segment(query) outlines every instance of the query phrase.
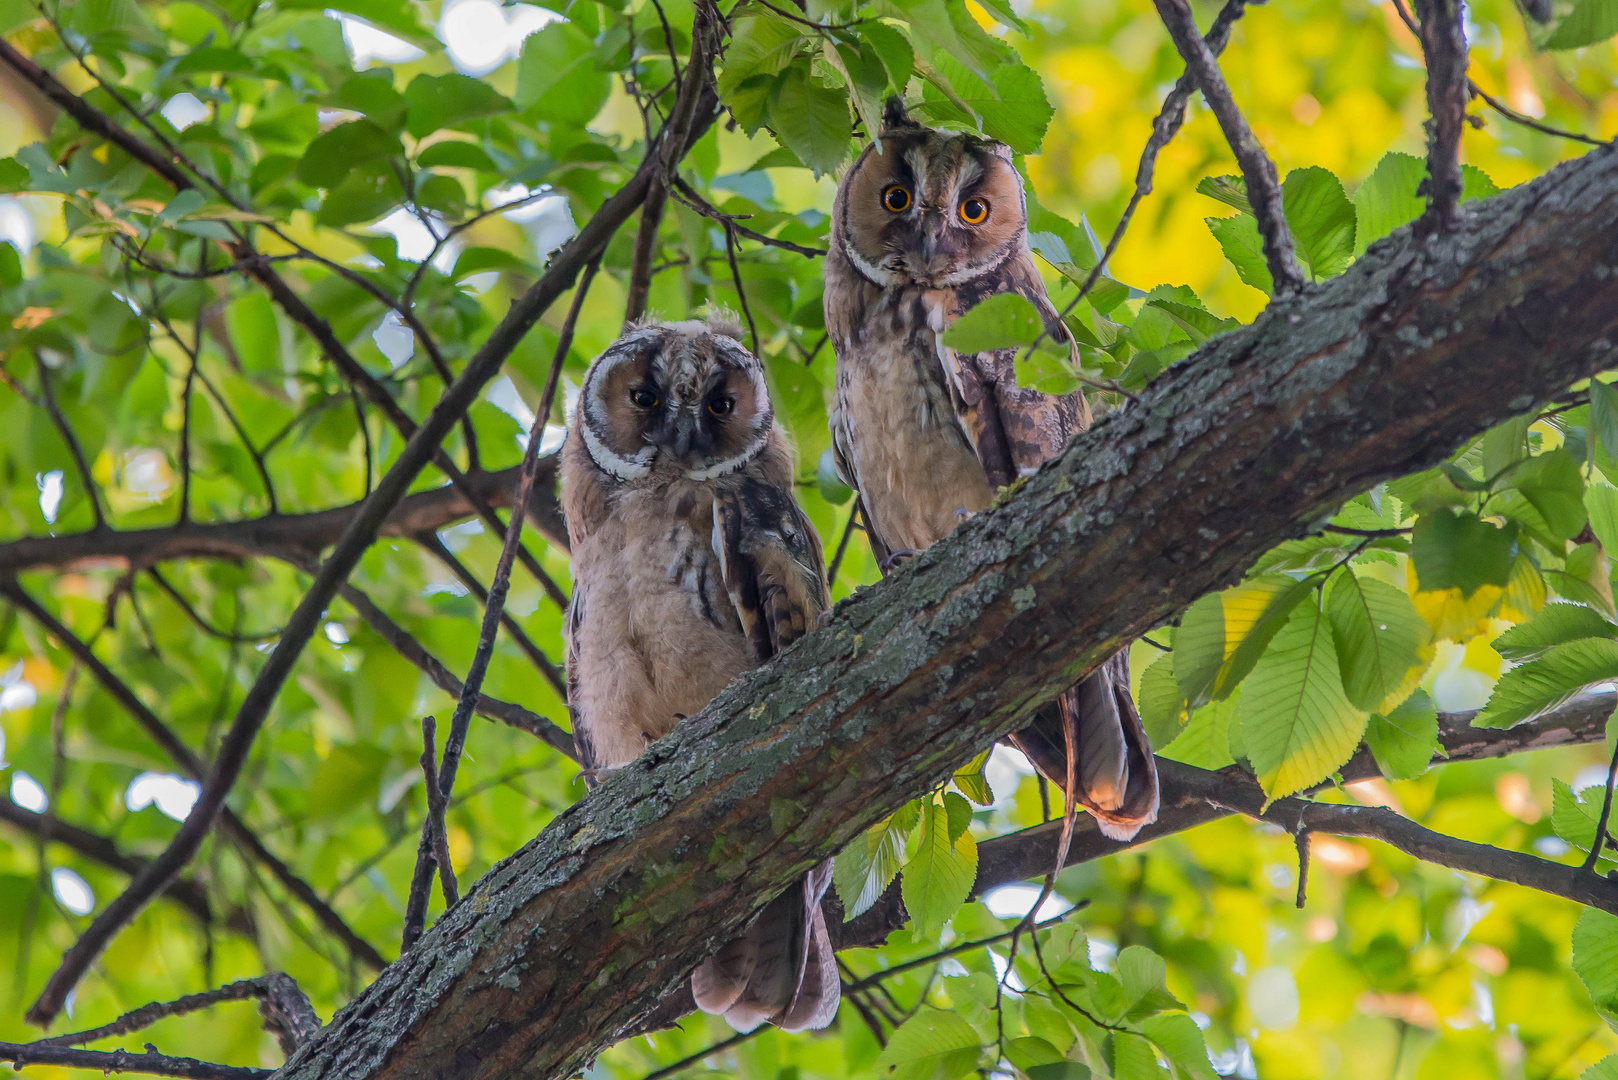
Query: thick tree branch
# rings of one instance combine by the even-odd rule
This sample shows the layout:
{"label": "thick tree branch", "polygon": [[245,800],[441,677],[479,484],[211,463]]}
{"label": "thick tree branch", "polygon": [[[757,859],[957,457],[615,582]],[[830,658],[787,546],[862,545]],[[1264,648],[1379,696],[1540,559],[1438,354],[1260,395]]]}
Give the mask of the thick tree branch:
{"label": "thick tree branch", "polygon": [[[138,530],[95,530],[52,537],[28,537],[0,545],[0,577],[41,569],[95,569],[140,570],[163,561],[191,558],[242,560],[261,556],[314,558],[337,541],[363,505],[363,501],[312,513],[271,515],[247,520]],[[403,497],[378,530],[378,536],[407,537],[433,532],[477,514],[477,510],[465,493],[451,484]],[[535,494],[529,505],[528,521],[553,545],[566,551],[566,527],[554,495],[557,455],[550,454],[540,460]],[[466,474],[470,485],[491,507],[508,508],[515,493],[520,465],[493,472]]]}
{"label": "thick tree branch", "polygon": [[1483,204],[1462,209],[1454,233],[1417,239],[1408,227],[1374,246],[1342,276],[1275,303],[1253,324],[1211,341],[1071,444],[995,509],[978,515],[875,587],[838,604],[820,626],[765,667],[747,674],[474,885],[467,897],[283,1068],[282,1077],[567,1077],[639,1021],[778,892],[908,799],[920,796],[1124,645],[1206,592],[1234,582],[1258,555],[1379,481],[1431,467],[1465,441],[1618,360],[1618,153],[1598,151]]}
{"label": "thick tree branch", "polygon": [[1293,240],[1283,211],[1281,190],[1274,163],[1263,150],[1234,101],[1212,51],[1199,33],[1187,0],[1153,0],[1156,8],[1186,64],[1187,74],[1193,78],[1215,116],[1242,170],[1249,198],[1262,238],[1267,263],[1278,298],[1300,290],[1305,280],[1294,256]]}

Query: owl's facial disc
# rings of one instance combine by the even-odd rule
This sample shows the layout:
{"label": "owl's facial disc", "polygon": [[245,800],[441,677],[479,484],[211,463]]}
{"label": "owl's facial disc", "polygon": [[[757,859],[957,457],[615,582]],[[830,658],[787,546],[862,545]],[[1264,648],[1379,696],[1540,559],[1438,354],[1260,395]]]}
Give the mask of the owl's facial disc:
{"label": "owl's facial disc", "polygon": [[1027,226],[1022,184],[1004,147],[972,137],[910,125],[883,132],[880,155],[873,144],[850,171],[841,194],[839,232],[842,248],[861,275],[882,287],[917,285],[932,288],[952,288],[992,270],[1015,250]]}
{"label": "owl's facial disc", "polygon": [[759,362],[733,339],[695,322],[667,324],[635,331],[608,350],[593,367],[582,396],[581,425],[587,449],[600,467],[621,479],[638,479],[657,474],[706,481],[741,469],[764,448],[774,419]]}

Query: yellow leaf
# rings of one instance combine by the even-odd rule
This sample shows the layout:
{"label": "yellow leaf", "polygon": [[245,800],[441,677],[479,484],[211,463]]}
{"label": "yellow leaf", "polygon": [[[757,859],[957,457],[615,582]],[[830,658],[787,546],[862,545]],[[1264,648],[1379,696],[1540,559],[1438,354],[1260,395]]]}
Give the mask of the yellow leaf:
{"label": "yellow leaf", "polygon": [[1433,631],[1434,637],[1460,641],[1479,633],[1479,624],[1493,609],[1506,591],[1498,586],[1483,583],[1468,597],[1463,596],[1460,588],[1418,591],[1413,564],[1407,564],[1407,588],[1417,612]]}
{"label": "yellow leaf", "polygon": [[1501,602],[1500,616],[1514,623],[1527,621],[1544,606],[1547,594],[1546,584],[1539,570],[1525,554],[1519,553]]}

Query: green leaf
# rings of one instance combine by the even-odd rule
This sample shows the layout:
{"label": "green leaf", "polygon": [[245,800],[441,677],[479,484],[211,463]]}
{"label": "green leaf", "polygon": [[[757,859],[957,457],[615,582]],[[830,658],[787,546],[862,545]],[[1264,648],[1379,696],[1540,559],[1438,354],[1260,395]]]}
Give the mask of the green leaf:
{"label": "green leaf", "polygon": [[1199,182],[1195,190],[1200,193],[1234,208],[1246,215],[1252,216],[1252,208],[1246,192],[1244,178],[1238,175],[1226,175],[1217,177],[1208,177]]}
{"label": "green leaf", "polygon": [[902,869],[901,895],[912,920],[914,941],[919,942],[937,937],[946,923],[966,900],[975,879],[977,864],[977,848],[969,832],[963,831],[953,842],[950,836],[950,814],[945,803],[927,801],[922,804],[920,838],[915,853]]}
{"label": "green leaf", "polygon": [[1248,215],[1239,214],[1228,218],[1206,218],[1205,223],[1220,246],[1227,260],[1231,262],[1243,282],[1269,295],[1274,295],[1273,281],[1268,268],[1256,219]]}
{"label": "green leaf", "polygon": [[419,139],[437,130],[474,119],[502,114],[513,110],[512,102],[481,80],[457,73],[440,75],[418,74],[408,86],[403,95],[408,104],[406,127],[410,134]]}
{"label": "green leaf", "polygon": [[1551,647],[1541,656],[1504,673],[1496,684],[1486,705],[1472,721],[1473,727],[1506,728],[1539,715],[1565,702],[1590,685],[1618,678],[1618,640],[1586,638]]}
{"label": "green leaf", "polygon": [[755,14],[736,20],[724,56],[724,65],[717,81],[717,89],[726,103],[741,83],[757,75],[776,75],[785,70],[804,43],[804,36],[794,24],[770,14]]}
{"label": "green leaf", "polygon": [[1417,689],[1401,704],[1386,716],[1374,714],[1369,719],[1365,734],[1365,741],[1384,776],[1390,780],[1406,780],[1418,778],[1425,772],[1435,753],[1440,751],[1437,711],[1425,691]]}
{"label": "green leaf", "polygon": [[1351,261],[1355,250],[1356,212],[1337,177],[1323,167],[1311,167],[1293,170],[1282,184],[1284,214],[1294,236],[1296,253],[1313,280],[1318,281],[1340,274]]}
{"label": "green leaf", "polygon": [[335,10],[359,17],[426,50],[436,51],[442,47],[433,33],[421,23],[410,0],[278,0],[277,6],[284,11],[300,10],[313,11]]}
{"label": "green leaf", "polygon": [[1329,622],[1313,602],[1299,606],[1265,652],[1244,687],[1240,712],[1242,740],[1254,770],[1269,799],[1290,794],[1325,779],[1354,753],[1366,726],[1367,713],[1352,706],[1343,689]]}
{"label": "green leaf", "polygon": [[1539,43],[1541,48],[1552,50],[1573,49],[1601,42],[1618,32],[1618,3],[1613,0],[1576,0],[1570,12],[1558,20]]}
{"label": "green leaf", "polygon": [[1175,1066],[1193,1080],[1217,1080],[1202,1033],[1193,1019],[1184,1012],[1174,1012],[1148,1018],[1142,1022],[1142,1031]]}
{"label": "green leaf", "polygon": [[1594,797],[1588,801],[1582,798],[1582,792],[1574,792],[1569,784],[1557,778],[1552,778],[1553,800],[1551,821],[1552,827],[1557,836],[1579,850],[1588,852],[1593,845],[1597,834],[1600,807],[1604,797],[1604,787],[1586,788]]}
{"label": "green leaf", "polygon": [[417,165],[423,168],[438,167],[466,168],[488,173],[496,173],[501,171],[486,151],[474,143],[455,140],[442,140],[431,145],[417,155]]}
{"label": "green leaf", "polygon": [[907,839],[914,830],[920,818],[921,802],[912,800],[888,818],[869,829],[836,856],[833,871],[833,882],[845,910],[845,921],[851,920],[868,909],[880,898],[902,867]]}
{"label": "green leaf", "polygon": [[23,278],[23,268],[20,253],[10,240],[0,241],[0,287],[10,288],[20,284]]}
{"label": "green leaf", "polygon": [[1509,476],[1511,487],[1520,492],[1542,517],[1552,540],[1569,540],[1583,529],[1586,519],[1583,497],[1584,485],[1579,461],[1566,450],[1561,448],[1526,459]]}
{"label": "green leaf", "polygon": [[407,107],[406,99],[394,88],[391,68],[377,68],[355,74],[343,82],[326,100],[326,104],[338,108],[360,112],[368,119],[387,130],[397,130],[401,124]]}
{"label": "green leaf", "polygon": [[[1038,153],[1054,112],[1037,73],[1021,63],[1001,63],[992,70],[987,81],[954,59],[940,58],[936,71],[947,80],[954,93],[953,98],[931,82],[924,85],[924,98],[917,111],[936,122],[956,124],[975,131],[981,119],[983,133],[1004,143],[1017,153]],[[961,111],[964,104],[971,113]]]}
{"label": "green leaf", "polygon": [[283,375],[280,332],[272,302],[263,293],[247,293],[230,303],[225,312],[225,321],[228,334],[244,371],[249,375],[278,379]]}
{"label": "green leaf", "polygon": [[1572,933],[1572,966],[1589,993],[1593,1003],[1605,1014],[1618,1013],[1618,917],[1596,908],[1585,908]]}
{"label": "green leaf", "polygon": [[1117,971],[1128,1004],[1133,1005],[1153,991],[1166,988],[1166,963],[1160,956],[1143,946],[1131,945],[1122,950],[1117,956]]}
{"label": "green leaf", "polygon": [[572,22],[554,21],[525,38],[518,62],[515,104],[527,114],[548,121],[562,121],[582,126],[595,118],[606,101],[611,89],[611,76],[595,67],[595,42]]}
{"label": "green leaf", "polygon": [[1590,638],[1618,638],[1618,627],[1592,608],[1576,603],[1550,602],[1528,621],[1511,627],[1492,642],[1492,646],[1504,659],[1519,663],[1537,657],[1552,647],[1576,640]]}
{"label": "green leaf", "polygon": [[1578,1080],[1618,1080],[1618,1055],[1611,1055],[1599,1061],[1583,1072]]}
{"label": "green leaf", "polygon": [[403,191],[395,171],[383,164],[372,164],[349,172],[345,179],[329,190],[316,217],[320,224],[336,227],[375,220],[390,211],[403,200]]}
{"label": "green leaf", "polygon": [[465,190],[457,179],[443,175],[429,175],[417,185],[414,195],[414,202],[419,207],[436,211],[449,216],[456,216],[466,209]]}
{"label": "green leaf", "polygon": [[1326,604],[1345,692],[1353,706],[1371,712],[1386,712],[1400,704],[1387,699],[1404,689],[1409,671],[1418,661],[1418,652],[1427,631],[1406,592],[1374,578],[1361,578],[1347,570],[1337,574]]}
{"label": "green leaf", "polygon": [[202,72],[215,72],[235,74],[252,74],[254,67],[251,59],[236,49],[216,46],[205,46],[194,50],[178,59],[172,68],[174,74],[188,74]]}
{"label": "green leaf", "polygon": [[1029,1080],[1091,1080],[1093,1073],[1088,1066],[1080,1062],[1068,1060],[1030,1066],[1023,1071]]}
{"label": "green leaf", "polygon": [[848,156],[851,140],[851,122],[847,97],[843,92],[829,89],[805,75],[801,67],[794,66],[780,76],[769,102],[769,111],[772,127],[782,140],[817,177],[834,172]]}
{"label": "green leaf", "polygon": [[[1160,756],[1210,770],[1220,769],[1234,763],[1235,759],[1230,748],[1231,723],[1239,711],[1240,688],[1232,696],[1222,701],[1211,702],[1195,710],[1181,732],[1171,743],[1158,747],[1157,751]],[[1239,737],[1239,723],[1234,727]]]}
{"label": "green leaf", "polygon": [[1049,339],[1044,339],[1031,354],[1026,350],[1018,351],[1013,364],[1015,382],[1020,387],[1058,396],[1066,395],[1079,388],[1082,384],[1066,350],[1059,351]]}
{"label": "green leaf", "polygon": [[1618,461],[1618,386],[1602,382],[1598,379],[1591,379],[1589,387],[1590,403],[1590,430],[1599,440],[1608,457]]}
{"label": "green leaf", "polygon": [[315,187],[334,188],[349,178],[357,165],[404,152],[398,137],[365,118],[337,125],[318,136],[310,143],[298,165],[297,174],[301,181]]}
{"label": "green leaf", "polygon": [[986,33],[968,11],[963,0],[888,0],[877,8],[879,12],[893,15],[908,22],[917,51],[925,56],[934,56],[940,49],[980,78],[984,77],[1008,57],[1009,50]]}
{"label": "green leaf", "polygon": [[1226,591],[1201,598],[1186,611],[1175,639],[1175,674],[1182,694],[1193,708],[1227,697],[1250,671],[1286,621],[1290,612],[1315,585],[1308,580],[1300,581],[1281,575],[1260,575]]}
{"label": "green leaf", "polygon": [[1113,1053],[1113,1075],[1116,1080],[1168,1080],[1168,1072],[1158,1063],[1155,1052],[1144,1037],[1126,1032],[1114,1034]]}
{"label": "green leaf", "polygon": [[908,38],[893,26],[873,20],[862,24],[857,31],[878,55],[888,73],[890,87],[900,91],[907,86],[914,71],[914,50]]}
{"label": "green leaf", "polygon": [[893,1031],[886,1047],[877,1058],[874,1067],[876,1075],[897,1080],[950,1080],[972,1074],[983,1047],[979,1035],[966,1020],[955,1013],[926,1007]]}
{"label": "green leaf", "polygon": [[1513,521],[1502,528],[1482,520],[1470,512],[1440,509],[1422,515],[1413,531],[1411,555],[1420,589],[1426,591],[1459,588],[1464,598],[1469,597],[1482,585],[1507,586],[1517,554],[1517,525]]}
{"label": "green leaf", "polygon": [[[986,750],[956,772],[952,778],[957,788],[978,805],[989,806],[994,802],[994,796],[985,776],[986,765],[992,752],[992,746],[990,750]],[[968,808],[968,824],[970,816],[970,808]],[[952,835],[955,830],[952,823]]]}
{"label": "green leaf", "polygon": [[29,189],[30,173],[27,167],[20,163],[13,157],[0,158],[0,192],[21,192]]}
{"label": "green leaf", "polygon": [[837,470],[834,450],[828,446],[822,453],[817,463],[816,478],[816,488],[825,500],[835,505],[844,505],[853,495],[853,490],[843,482]]}
{"label": "green leaf", "polygon": [[1618,552],[1618,489],[1602,484],[1592,484],[1584,491],[1584,502],[1590,526],[1602,548],[1610,552]]}
{"label": "green leaf", "polygon": [[1155,747],[1166,747],[1178,736],[1188,720],[1186,703],[1174,674],[1173,661],[1175,653],[1165,652],[1152,661],[1141,674],[1137,705],[1151,745]]}
{"label": "green leaf", "polygon": [[953,845],[966,833],[971,823],[973,811],[967,799],[961,795],[954,792],[945,791],[942,796],[942,802],[945,809],[948,829],[947,838],[949,843]]}
{"label": "green leaf", "polygon": [[531,273],[535,272],[533,265],[503,249],[483,246],[465,248],[459,254],[450,275],[451,279],[458,281],[475,274],[492,270]]}
{"label": "green leaf", "polygon": [[1399,152],[1390,152],[1382,157],[1370,175],[1353,195],[1358,221],[1355,242],[1355,254],[1362,253],[1370,244],[1418,218],[1425,209],[1425,200],[1415,194],[1426,172],[1424,162],[1415,156]]}
{"label": "green leaf", "polygon": [[1031,301],[1018,293],[1008,292],[990,296],[961,315],[944,333],[941,343],[961,353],[975,353],[1029,345],[1043,332],[1045,324],[1041,314]]}
{"label": "green leaf", "polygon": [[1234,318],[1220,318],[1200,307],[1165,299],[1153,299],[1145,305],[1161,311],[1179,327],[1189,335],[1194,342],[1200,345],[1210,338],[1237,328],[1242,324]]}

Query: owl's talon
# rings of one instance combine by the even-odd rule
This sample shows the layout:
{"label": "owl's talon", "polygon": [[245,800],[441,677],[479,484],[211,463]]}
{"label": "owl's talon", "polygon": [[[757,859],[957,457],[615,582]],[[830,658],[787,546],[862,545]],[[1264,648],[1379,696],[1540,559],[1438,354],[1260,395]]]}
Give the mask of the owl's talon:
{"label": "owl's talon", "polygon": [[913,557],[920,553],[915,549],[907,549],[896,550],[879,564],[879,570],[885,574],[893,571],[901,561]]}

